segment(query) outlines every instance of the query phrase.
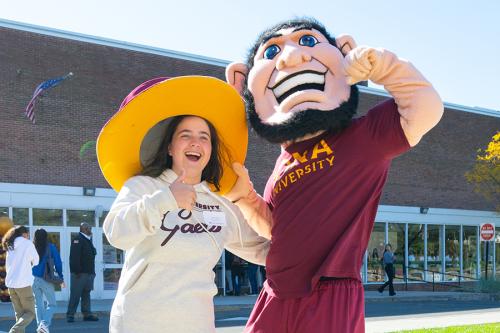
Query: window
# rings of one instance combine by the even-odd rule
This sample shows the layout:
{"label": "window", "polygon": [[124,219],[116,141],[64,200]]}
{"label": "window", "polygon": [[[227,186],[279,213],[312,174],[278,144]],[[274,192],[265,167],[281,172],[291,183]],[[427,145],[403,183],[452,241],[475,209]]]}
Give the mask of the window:
{"label": "window", "polygon": [[121,268],[105,268],[103,272],[104,288],[104,290],[117,290],[118,286],[119,279],[121,274]]}
{"label": "window", "polygon": [[476,278],[477,258],[477,226],[463,226],[463,275],[472,278]]}
{"label": "window", "polygon": [[66,211],[67,217],[67,226],[72,226],[79,227],[81,223],[85,222],[92,226],[93,228],[95,225],[95,213],[94,211],[84,210],[68,210]]}
{"label": "window", "polygon": [[445,280],[448,281],[458,281],[458,275],[460,275],[460,226],[448,225],[445,228],[445,273],[446,271]]}
{"label": "window", "polygon": [[29,209],[27,208],[13,208],[13,220],[15,225],[25,225],[25,226],[29,225]]}
{"label": "window", "polygon": [[8,207],[0,207],[0,217],[7,216],[5,217],[9,217]]}
{"label": "window", "polygon": [[442,230],[443,229],[441,225],[428,225],[427,230],[427,252],[428,270],[431,271],[427,273],[427,281],[442,281],[443,277],[441,273],[442,271],[442,244],[441,240]]}
{"label": "window", "polygon": [[384,272],[381,261],[384,249],[385,243],[385,223],[375,223],[368,246],[367,261],[367,282],[380,282],[384,281]]}
{"label": "window", "polygon": [[423,224],[408,224],[408,281],[420,281],[424,280],[424,244],[425,230]]}
{"label": "window", "polygon": [[47,209],[33,208],[33,225],[38,226],[63,226],[63,211],[60,209]]}
{"label": "window", "polygon": [[500,227],[496,227],[496,235],[495,239],[496,251],[496,280],[499,281],[500,281]]}
{"label": "window", "polygon": [[395,258],[394,266],[395,272],[395,276],[394,281],[399,282],[403,281],[403,277],[406,275],[405,260],[405,232],[406,224],[398,223],[391,223],[388,225],[388,229],[389,237],[388,235],[389,244],[391,244]]}
{"label": "window", "polygon": [[481,278],[486,279],[493,279],[493,248],[495,244],[493,241],[481,241],[480,243],[481,257],[480,268],[481,266]]}
{"label": "window", "polygon": [[99,227],[102,227],[103,225],[103,223],[106,217],[109,212],[110,211],[103,211],[102,215],[99,219]]}
{"label": "window", "polygon": [[124,252],[121,250],[114,247],[113,247],[108,241],[104,234],[102,238],[103,246],[103,262],[106,264],[123,264],[124,262]]}

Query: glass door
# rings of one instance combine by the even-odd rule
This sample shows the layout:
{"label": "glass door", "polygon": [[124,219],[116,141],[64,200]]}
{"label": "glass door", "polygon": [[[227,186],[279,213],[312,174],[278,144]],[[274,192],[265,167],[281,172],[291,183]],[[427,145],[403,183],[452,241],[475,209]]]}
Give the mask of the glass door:
{"label": "glass door", "polygon": [[35,226],[31,231],[31,239],[34,240],[34,232],[38,229],[42,228],[46,230],[48,237],[48,241],[56,246],[61,258],[64,278],[66,284],[66,288],[61,288],[60,286],[56,286],[56,300],[65,300],[69,299],[69,289],[68,289],[70,276],[69,271],[69,248],[64,246],[65,242],[65,236],[64,229],[60,227],[46,226]]}
{"label": "glass door", "polygon": [[103,233],[101,228],[98,228],[95,234],[97,252],[96,263],[96,274],[99,276],[95,279],[99,281],[101,293],[101,298],[108,299],[115,297],[122,268],[124,261],[124,251],[116,248],[111,245]]}

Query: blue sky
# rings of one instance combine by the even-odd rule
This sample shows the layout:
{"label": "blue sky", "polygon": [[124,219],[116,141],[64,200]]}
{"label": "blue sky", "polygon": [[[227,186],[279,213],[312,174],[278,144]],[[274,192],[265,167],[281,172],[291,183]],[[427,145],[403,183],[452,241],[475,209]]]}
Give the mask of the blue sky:
{"label": "blue sky", "polygon": [[500,1],[488,0],[433,0],[405,1],[387,0],[373,1],[361,0],[357,1],[311,0],[305,1],[285,0],[212,0],[176,1],[162,0],[120,1],[112,0],[61,1],[57,0],[32,1],[16,1],[0,0],[0,18],[64,30],[201,55],[226,60],[241,60],[259,32],[278,21],[299,16],[312,16],[322,22],[332,34],[350,33],[359,44],[386,48],[411,61],[436,87],[445,102],[500,110]]}

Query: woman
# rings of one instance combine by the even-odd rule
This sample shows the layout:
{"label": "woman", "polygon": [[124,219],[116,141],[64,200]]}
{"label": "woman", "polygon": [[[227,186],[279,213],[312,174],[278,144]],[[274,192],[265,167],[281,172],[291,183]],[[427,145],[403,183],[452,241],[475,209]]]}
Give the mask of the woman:
{"label": "woman", "polygon": [[6,264],[6,278],[5,283],[8,288],[13,307],[15,312],[16,322],[10,331],[14,333],[21,332],[25,332],[25,329],[35,317],[34,300],[32,286],[34,280],[31,269],[33,265],[37,265],[39,261],[39,257],[33,244],[29,239],[29,230],[24,226],[15,226],[8,231],[4,236],[2,240],[2,247],[7,251]]}
{"label": "woman", "polygon": [[[55,307],[56,307],[55,288],[54,284],[44,280],[44,276],[49,255],[53,258],[55,269],[59,276],[59,277],[63,278],[62,269],[62,262],[58,251],[54,244],[48,242],[47,232],[43,229],[39,229],[35,231],[34,238],[34,244],[37,252],[40,258],[39,264],[33,267],[32,271],[34,278],[33,287],[33,291],[35,298],[35,305],[37,325],[38,325],[37,333],[48,333]],[[46,306],[44,300],[44,296],[47,301]],[[64,282],[60,285],[64,288]]]}
{"label": "woman", "polygon": [[395,291],[394,293],[393,281],[395,274],[394,266],[395,258],[395,257],[392,251],[392,247],[390,244],[386,244],[382,259],[383,261],[384,268],[388,278],[388,281],[384,283],[381,287],[378,288],[378,290],[381,294],[383,292],[386,286],[389,286],[389,295],[392,296],[396,295]]}
{"label": "woman", "polygon": [[[160,146],[138,174],[127,180],[121,189],[106,218],[103,227],[106,236],[111,244],[126,251],[126,257],[110,318],[110,332],[215,332],[214,321],[213,296],[217,293],[213,270],[224,248],[253,262],[263,263],[268,249],[268,241],[255,233],[246,223],[239,211],[233,203],[214,193],[209,187],[222,191],[221,183],[225,172],[221,156],[228,155],[219,137],[219,130],[224,131],[223,126],[216,127],[204,118],[192,115],[173,116],[164,131]],[[220,82],[211,87],[212,79],[205,78],[198,80],[210,85],[204,89],[195,82],[190,82],[190,101],[199,100],[199,107],[190,111],[195,115],[198,111],[214,108],[224,119],[224,104],[213,107],[209,101],[200,99],[196,92],[213,89],[208,93],[218,95],[220,89],[227,89]],[[188,79],[178,78],[173,86],[166,82],[168,90],[162,92],[162,96],[174,88],[176,82],[184,83]],[[162,97],[162,110],[168,109]],[[184,105],[183,100],[178,100],[175,106]],[[146,94],[135,105],[146,98],[152,94]],[[221,100],[227,103],[226,97]]]}

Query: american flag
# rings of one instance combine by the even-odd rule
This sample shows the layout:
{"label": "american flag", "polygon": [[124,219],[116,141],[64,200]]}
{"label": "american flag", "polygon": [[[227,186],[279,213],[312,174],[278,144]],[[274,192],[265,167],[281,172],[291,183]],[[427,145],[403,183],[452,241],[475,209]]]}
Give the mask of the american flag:
{"label": "american flag", "polygon": [[64,80],[73,75],[71,72],[64,76],[47,80],[38,85],[34,92],[32,97],[25,110],[25,114],[27,118],[31,120],[34,125],[35,122],[35,116],[34,109],[35,103],[38,97],[45,91],[51,88],[56,86]]}

